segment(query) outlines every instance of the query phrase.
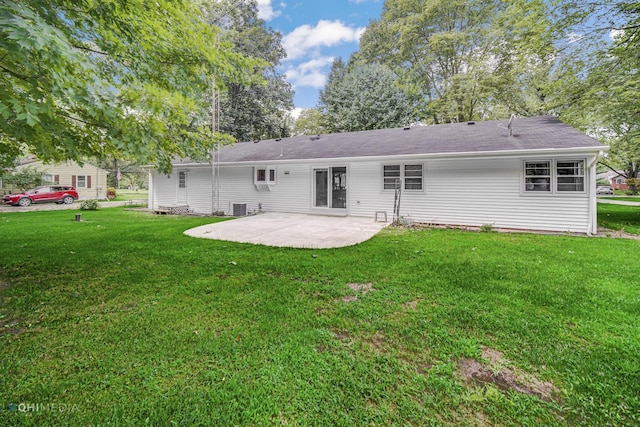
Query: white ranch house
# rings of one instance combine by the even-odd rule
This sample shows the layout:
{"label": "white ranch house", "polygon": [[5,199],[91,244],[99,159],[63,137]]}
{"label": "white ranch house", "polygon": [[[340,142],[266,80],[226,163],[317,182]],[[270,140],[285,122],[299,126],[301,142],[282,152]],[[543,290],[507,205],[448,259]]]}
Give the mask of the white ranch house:
{"label": "white ranch house", "polygon": [[597,159],[608,147],[550,116],[515,119],[510,127],[507,120],[425,126],[312,136],[305,136],[240,143],[220,148],[212,164],[185,160],[177,161],[170,176],[150,170],[149,208],[183,206],[196,213],[211,214],[218,211],[232,216],[254,211],[369,217],[373,221],[377,212],[385,212],[391,217],[394,205],[395,185],[398,179],[402,189],[400,215],[417,222],[447,225],[478,226],[490,224],[497,228],[570,232],[593,234],[597,233],[595,184]]}

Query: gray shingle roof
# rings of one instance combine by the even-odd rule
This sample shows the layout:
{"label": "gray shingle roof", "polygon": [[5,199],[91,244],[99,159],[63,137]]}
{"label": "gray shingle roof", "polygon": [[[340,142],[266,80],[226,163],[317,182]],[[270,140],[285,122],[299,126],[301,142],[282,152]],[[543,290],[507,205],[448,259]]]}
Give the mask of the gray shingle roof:
{"label": "gray shingle roof", "polygon": [[238,162],[261,162],[290,160],[397,156],[404,155],[441,155],[467,153],[506,152],[557,149],[573,149],[584,148],[593,151],[608,148],[596,140],[550,116],[513,119],[513,135],[509,137],[508,120],[478,122],[474,124],[462,123],[412,127],[407,130],[401,128],[321,135],[317,138],[306,136],[237,143],[232,146],[220,148],[220,159],[221,163]]}

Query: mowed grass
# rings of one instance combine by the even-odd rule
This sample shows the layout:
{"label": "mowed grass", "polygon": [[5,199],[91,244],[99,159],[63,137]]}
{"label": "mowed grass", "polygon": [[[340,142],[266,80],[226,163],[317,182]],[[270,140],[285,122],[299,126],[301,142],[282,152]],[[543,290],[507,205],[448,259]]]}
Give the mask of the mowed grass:
{"label": "mowed grass", "polygon": [[621,205],[600,203],[598,206],[598,219],[599,225],[608,229],[625,232],[637,235],[640,235],[640,206],[627,206]]}
{"label": "mowed grass", "polygon": [[[181,232],[216,219],[152,215],[115,208],[83,212],[83,222],[73,222],[73,211],[0,214],[0,349],[0,425],[501,425],[637,425],[640,421],[640,265],[635,256],[640,246],[638,240],[431,230],[386,229],[371,240],[354,247],[326,250],[283,249],[185,237]],[[471,359],[487,365],[486,348],[503,353],[495,374],[502,368],[517,372],[522,383],[546,382],[553,385],[552,397],[544,399],[491,381],[463,380],[460,362]]]}

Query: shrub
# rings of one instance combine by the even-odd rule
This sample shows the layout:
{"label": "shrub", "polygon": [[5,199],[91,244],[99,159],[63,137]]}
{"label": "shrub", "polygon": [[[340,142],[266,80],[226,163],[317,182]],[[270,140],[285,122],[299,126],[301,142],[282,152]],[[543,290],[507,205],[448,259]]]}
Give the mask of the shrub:
{"label": "shrub", "polygon": [[107,199],[111,200],[111,199],[115,198],[117,194],[116,193],[116,189],[112,187],[109,187],[107,190]]}
{"label": "shrub", "polygon": [[480,232],[493,232],[494,230],[494,225],[489,223],[488,223],[480,226]]}
{"label": "shrub", "polygon": [[93,199],[89,199],[91,200],[86,200],[81,203],[80,208],[80,209],[84,211],[87,210],[97,210],[99,206],[97,200]]}

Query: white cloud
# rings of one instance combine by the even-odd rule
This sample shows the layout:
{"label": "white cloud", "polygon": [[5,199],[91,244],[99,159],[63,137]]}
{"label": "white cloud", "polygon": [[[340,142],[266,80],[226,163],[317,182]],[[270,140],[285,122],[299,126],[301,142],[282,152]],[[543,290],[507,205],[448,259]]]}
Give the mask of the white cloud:
{"label": "white cloud", "polygon": [[[257,0],[258,8],[258,17],[265,21],[269,21],[277,17],[281,14],[281,11],[276,11],[274,10],[270,0]],[[284,3],[280,3],[280,7],[283,8],[287,5]]]}
{"label": "white cloud", "polygon": [[296,108],[292,109],[290,113],[293,118],[297,120],[301,114],[305,109],[296,107],[298,108]]}
{"label": "white cloud", "polygon": [[324,68],[331,64],[335,58],[331,57],[320,57],[297,65],[286,70],[285,73],[287,80],[292,84],[293,88],[305,86],[306,87],[321,88],[325,85],[327,76]]}
{"label": "white cloud", "polygon": [[616,29],[609,31],[609,36],[611,40],[615,40],[624,35],[624,30],[614,30]]}
{"label": "white cloud", "polygon": [[287,60],[294,60],[312,54],[316,54],[321,47],[329,47],[338,45],[343,43],[358,42],[365,29],[364,27],[359,28],[349,27],[339,21],[334,21],[320,20],[315,27],[308,25],[303,25],[297,28],[283,38],[283,45],[287,53]]}

